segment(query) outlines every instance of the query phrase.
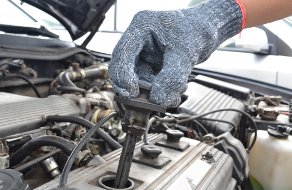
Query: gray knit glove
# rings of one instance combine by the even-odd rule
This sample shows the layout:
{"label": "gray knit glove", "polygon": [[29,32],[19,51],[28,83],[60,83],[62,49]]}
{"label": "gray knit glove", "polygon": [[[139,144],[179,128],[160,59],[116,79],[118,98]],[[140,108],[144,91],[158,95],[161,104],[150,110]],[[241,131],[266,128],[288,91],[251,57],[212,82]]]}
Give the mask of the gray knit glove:
{"label": "gray knit glove", "polygon": [[224,41],[228,38],[240,32],[241,26],[242,14],[238,5],[234,0],[209,0],[191,8],[172,11],[142,11],[136,14],[130,25],[121,38],[113,52],[111,62],[109,66],[109,72],[115,92],[126,97],[136,97],[139,93],[139,84],[151,85],[152,89],[149,98],[152,102],[169,107],[177,107],[181,101],[180,96],[186,89],[187,80],[193,66],[206,60],[215,49]]}

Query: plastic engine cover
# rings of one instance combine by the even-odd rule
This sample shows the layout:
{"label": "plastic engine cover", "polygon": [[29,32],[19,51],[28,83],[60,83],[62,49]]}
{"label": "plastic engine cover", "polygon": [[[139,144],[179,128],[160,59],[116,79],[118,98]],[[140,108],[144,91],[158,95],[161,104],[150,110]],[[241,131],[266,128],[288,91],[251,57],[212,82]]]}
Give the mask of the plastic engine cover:
{"label": "plastic engine cover", "polygon": [[[191,115],[195,115],[199,114],[218,109],[226,108],[230,108],[237,109],[244,111],[244,104],[240,101],[219,91],[218,91],[193,82],[188,83],[188,90],[184,93],[188,98],[179,106],[178,111],[180,113],[186,113]],[[201,120],[200,122],[206,127],[209,132],[215,135],[219,135],[225,132],[230,132],[234,129],[230,124],[214,121]],[[215,119],[228,121],[236,126],[238,126],[240,122],[241,118],[241,114],[236,112],[230,111],[223,111],[219,112],[203,117],[206,118]]]}
{"label": "plastic engine cover", "polygon": [[[176,150],[170,147],[166,148],[162,146],[158,146],[162,149],[162,154],[156,159],[167,160],[171,160],[161,168],[157,168],[147,165],[135,162],[133,162],[130,172],[130,178],[134,183],[134,189],[137,190],[147,189],[152,190],[161,190],[165,189],[172,190],[176,190],[180,189],[187,190],[199,189],[218,190],[228,190],[235,189],[236,181],[232,178],[233,162],[232,158],[215,148],[201,142],[183,137],[180,139],[180,143],[184,144],[188,143],[190,145],[183,151]],[[106,175],[115,175],[121,151],[121,148],[104,156],[103,158],[106,162],[101,162],[99,166],[88,166],[77,169],[70,173],[68,183],[69,187],[81,190],[96,190],[105,189],[98,185],[100,178]],[[166,135],[157,135],[153,134],[149,136],[149,141],[153,144],[160,142],[166,141]],[[58,178],[52,181],[36,189],[39,190],[48,190],[58,185]],[[138,142],[134,154],[134,159],[138,159],[141,158],[141,147],[144,143]],[[152,161],[155,166],[160,161],[154,159],[152,160],[149,157],[151,163]]]}

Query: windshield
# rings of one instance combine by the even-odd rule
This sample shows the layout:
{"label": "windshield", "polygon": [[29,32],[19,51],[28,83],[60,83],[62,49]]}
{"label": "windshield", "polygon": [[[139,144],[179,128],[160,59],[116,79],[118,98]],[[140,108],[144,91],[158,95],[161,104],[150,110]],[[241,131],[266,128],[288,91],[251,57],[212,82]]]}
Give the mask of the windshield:
{"label": "windshield", "polygon": [[[63,35],[61,35],[55,30],[61,31],[61,34],[67,34],[65,38],[66,40],[69,39],[71,42],[71,38],[68,38],[68,34],[64,27],[51,16],[44,12],[38,9],[27,4],[23,3],[19,0],[0,0],[0,31],[2,33],[11,34],[24,35],[37,36],[43,38],[43,37],[48,38],[46,37],[53,38],[58,38],[62,39]],[[48,21],[44,22],[43,20]]]}
{"label": "windshield", "polygon": [[35,20],[26,13],[20,9],[12,2],[8,0],[1,0],[0,3],[1,10],[0,13],[0,24],[17,26],[36,27],[38,27],[36,20]]}

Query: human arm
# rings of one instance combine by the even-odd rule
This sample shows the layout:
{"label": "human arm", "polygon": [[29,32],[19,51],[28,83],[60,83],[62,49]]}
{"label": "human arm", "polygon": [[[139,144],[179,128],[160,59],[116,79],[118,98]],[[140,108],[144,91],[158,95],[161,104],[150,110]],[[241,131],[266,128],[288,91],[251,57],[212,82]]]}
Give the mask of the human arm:
{"label": "human arm", "polygon": [[292,1],[290,0],[241,0],[245,8],[247,17],[246,20],[246,27],[251,27],[260,25],[287,17],[291,15],[292,15]]}

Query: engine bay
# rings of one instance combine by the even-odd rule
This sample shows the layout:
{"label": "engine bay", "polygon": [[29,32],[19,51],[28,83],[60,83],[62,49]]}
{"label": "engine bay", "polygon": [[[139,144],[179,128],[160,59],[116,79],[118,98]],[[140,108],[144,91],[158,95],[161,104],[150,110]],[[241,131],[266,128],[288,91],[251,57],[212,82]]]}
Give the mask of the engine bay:
{"label": "engine bay", "polygon": [[[142,102],[120,104],[125,100],[118,99],[114,93],[107,72],[109,58],[103,57],[84,51],[77,51],[67,56],[63,56],[51,60],[38,58],[4,57],[0,59],[0,124],[0,176],[4,176],[4,185],[16,189],[36,189],[40,190],[57,188],[66,169],[70,171],[65,180],[69,187],[77,189],[234,189],[250,189],[248,157],[256,142],[258,129],[264,130],[273,129],[278,133],[281,128],[283,133],[289,133],[291,122],[291,105],[283,103],[280,96],[259,96],[246,88],[199,75],[189,81],[187,90],[182,97],[182,103],[175,109],[168,109],[164,111],[154,108],[149,104],[143,104],[139,108],[145,129],[135,129],[140,135],[135,136],[133,151],[123,154],[132,154],[133,158],[126,184],[124,188],[116,188],[114,183],[122,153],[122,146],[127,146],[127,131],[124,116],[125,108],[132,108]],[[76,158],[72,157],[72,153],[85,137],[87,141],[76,154]],[[66,168],[66,164],[70,159],[72,163],[72,168]],[[149,112],[140,111],[147,108],[156,110]],[[93,131],[98,124],[100,128]],[[91,132],[92,136],[86,136]]]}

